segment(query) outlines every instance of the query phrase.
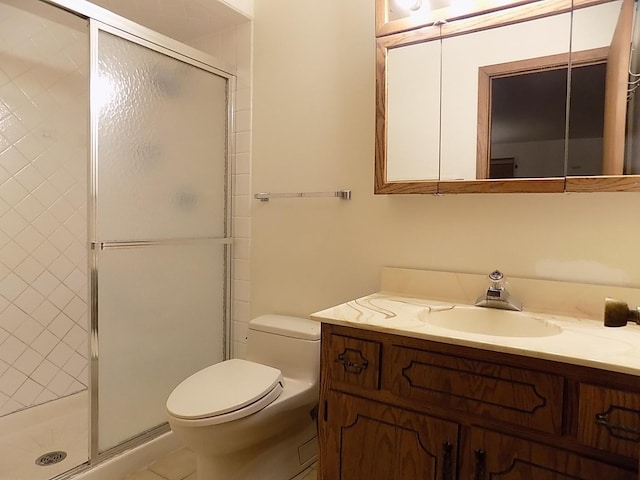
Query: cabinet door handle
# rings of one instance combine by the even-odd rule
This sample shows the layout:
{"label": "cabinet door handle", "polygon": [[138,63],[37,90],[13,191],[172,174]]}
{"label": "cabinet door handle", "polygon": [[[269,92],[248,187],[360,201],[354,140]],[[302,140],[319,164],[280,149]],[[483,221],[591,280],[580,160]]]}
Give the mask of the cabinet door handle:
{"label": "cabinet door handle", "polygon": [[474,480],[485,480],[486,478],[485,470],[486,456],[486,452],[481,449],[477,449],[474,451],[475,457],[475,467]]}
{"label": "cabinet door handle", "polygon": [[442,477],[441,475],[442,480],[453,480],[453,472],[452,455],[453,445],[448,441],[443,444],[443,458]]}
{"label": "cabinet door handle", "polygon": [[626,426],[621,424],[614,423],[609,420],[609,412],[595,414],[594,422],[598,424],[604,426],[608,431],[610,435],[616,438],[627,440],[638,441],[640,438],[640,429],[635,427]]}
{"label": "cabinet door handle", "polygon": [[[346,372],[350,373],[359,374],[368,367],[368,360],[362,356],[361,352],[359,351],[348,348],[337,356],[336,362],[342,364],[342,365]],[[347,357],[353,358],[353,360],[348,359]]]}

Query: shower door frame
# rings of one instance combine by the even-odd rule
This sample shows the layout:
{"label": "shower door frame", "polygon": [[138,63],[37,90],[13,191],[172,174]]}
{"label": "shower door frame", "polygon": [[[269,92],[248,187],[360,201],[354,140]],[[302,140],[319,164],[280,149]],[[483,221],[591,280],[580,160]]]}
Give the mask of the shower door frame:
{"label": "shower door frame", "polygon": [[[236,76],[216,66],[216,59],[196,49],[83,0],[39,0],[85,18],[89,21],[90,32],[89,37],[89,92],[90,98],[88,115],[90,127],[88,157],[89,174],[88,191],[88,231],[95,240],[98,190],[97,165],[98,110],[95,89],[98,70],[98,31],[104,31],[226,79],[226,102],[225,203],[224,237],[214,239],[224,246],[223,339],[223,359],[230,357],[231,334],[232,236],[232,175],[231,160],[235,153],[233,140],[236,80]],[[89,391],[91,406],[88,445],[89,449],[88,464],[81,464],[64,475],[76,473],[114,456],[126,450],[143,444],[170,430],[167,423],[154,427],[102,452],[98,451],[98,367],[99,363],[98,340],[98,250],[105,248],[105,244],[93,242],[89,244],[90,300],[90,330],[89,334],[90,354],[90,368]],[[172,244],[199,241],[186,239],[167,241]],[[158,245],[162,242],[142,241],[134,245]],[[128,243],[121,246],[132,246]]]}

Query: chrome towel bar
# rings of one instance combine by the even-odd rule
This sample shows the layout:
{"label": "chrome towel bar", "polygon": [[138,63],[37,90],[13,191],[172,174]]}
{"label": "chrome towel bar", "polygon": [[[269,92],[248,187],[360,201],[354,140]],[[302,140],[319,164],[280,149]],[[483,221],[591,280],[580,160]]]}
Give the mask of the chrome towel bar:
{"label": "chrome towel bar", "polygon": [[291,198],[314,197],[336,197],[345,200],[351,200],[351,190],[338,190],[340,191],[328,192],[308,192],[286,193],[258,193],[254,195],[254,198],[266,203],[272,198]]}
{"label": "chrome towel bar", "polygon": [[183,238],[156,240],[124,241],[98,242],[90,242],[90,246],[91,250],[102,250],[118,248],[133,248],[153,246],[178,245],[192,244],[196,243],[209,242],[226,245],[233,244],[233,238],[229,237],[201,237],[199,238]]}

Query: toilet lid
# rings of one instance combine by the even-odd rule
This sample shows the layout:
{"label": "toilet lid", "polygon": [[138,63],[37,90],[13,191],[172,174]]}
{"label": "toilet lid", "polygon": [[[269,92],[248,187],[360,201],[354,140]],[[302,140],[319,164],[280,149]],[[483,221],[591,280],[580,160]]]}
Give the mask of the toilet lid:
{"label": "toilet lid", "polygon": [[[280,370],[264,365],[240,359],[232,359],[208,367],[193,374],[177,386],[170,395],[167,401],[167,410],[173,416],[186,419],[200,419],[225,414],[243,408],[260,400],[283,383],[282,374]],[[275,398],[270,395],[268,404]]]}

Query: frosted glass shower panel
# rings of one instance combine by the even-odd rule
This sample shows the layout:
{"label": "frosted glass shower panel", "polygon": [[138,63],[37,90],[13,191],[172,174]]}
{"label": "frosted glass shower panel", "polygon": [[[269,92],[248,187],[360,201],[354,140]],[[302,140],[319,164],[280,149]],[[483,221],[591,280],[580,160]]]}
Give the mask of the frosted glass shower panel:
{"label": "frosted glass shower panel", "polygon": [[103,451],[158,425],[166,423],[165,402],[174,387],[192,373],[204,367],[223,360],[224,326],[223,318],[224,272],[224,246],[211,241],[204,241],[196,244],[129,248],[113,248],[99,251],[99,294],[98,305],[100,316],[98,348],[99,354],[98,392],[99,398],[99,450]]}
{"label": "frosted glass shower panel", "polygon": [[[87,186],[89,76],[89,20],[39,0],[0,0],[0,405],[2,452],[0,456],[0,480],[35,480],[55,477],[88,461],[89,450],[88,381],[89,360],[87,258]],[[33,462],[37,456],[53,449],[53,444],[69,453],[63,462],[40,467]]]}
{"label": "frosted glass shower panel", "polygon": [[98,71],[93,105],[97,111],[98,134],[97,155],[98,159],[97,236],[100,241],[132,241],[174,238],[221,237],[225,235],[225,199],[227,108],[227,80],[210,72],[101,30],[99,36]]}

